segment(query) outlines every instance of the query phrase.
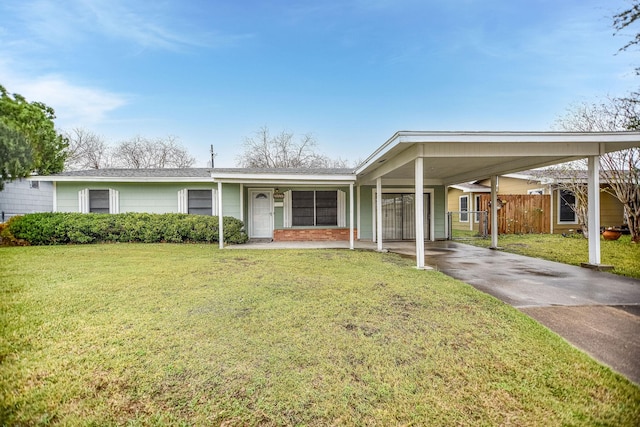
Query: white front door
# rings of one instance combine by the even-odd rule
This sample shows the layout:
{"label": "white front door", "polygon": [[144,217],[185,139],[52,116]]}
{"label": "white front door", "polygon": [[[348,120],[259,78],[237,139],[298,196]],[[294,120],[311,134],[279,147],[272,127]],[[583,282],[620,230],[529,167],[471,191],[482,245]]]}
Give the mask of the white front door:
{"label": "white front door", "polygon": [[249,238],[273,238],[273,190],[249,190],[250,204],[250,217]]}

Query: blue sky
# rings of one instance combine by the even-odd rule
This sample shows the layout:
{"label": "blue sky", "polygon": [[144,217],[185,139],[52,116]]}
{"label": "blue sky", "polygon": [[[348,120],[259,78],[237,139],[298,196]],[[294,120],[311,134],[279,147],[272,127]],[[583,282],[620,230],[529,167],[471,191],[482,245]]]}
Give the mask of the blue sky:
{"label": "blue sky", "polygon": [[611,16],[629,6],[629,0],[430,0],[218,1],[161,0],[2,0],[0,8],[0,84],[32,101],[43,101],[56,110],[59,129],[83,127],[115,142],[137,135],[156,137],[175,135],[198,160],[196,166],[206,166],[210,143],[215,145],[217,167],[234,167],[245,138],[266,124],[272,132],[313,133],[323,154],[353,160],[364,158],[399,130],[548,130],[570,104],[611,96],[622,96],[639,86],[633,68],[640,66],[637,50],[615,54],[631,38],[631,34],[613,35]]}

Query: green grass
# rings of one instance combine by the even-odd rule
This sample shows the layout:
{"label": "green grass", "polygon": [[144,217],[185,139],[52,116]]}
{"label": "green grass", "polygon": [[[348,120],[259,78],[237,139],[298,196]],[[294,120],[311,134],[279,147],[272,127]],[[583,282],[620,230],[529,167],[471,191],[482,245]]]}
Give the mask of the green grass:
{"label": "green grass", "polygon": [[[498,246],[507,252],[509,252],[574,265],[579,265],[589,260],[588,249],[588,240],[577,234],[567,237],[560,235],[536,234],[515,235],[499,235]],[[613,273],[636,278],[640,278],[640,245],[631,242],[630,236],[624,234],[618,241],[609,241],[601,240],[601,263],[615,266]],[[489,247],[491,243],[490,239],[473,239],[464,242],[478,246]]]}
{"label": "green grass", "polygon": [[640,388],[598,363],[518,311],[438,272],[415,270],[411,261],[392,254],[342,250],[272,251],[220,250],[208,245],[118,244],[85,246],[0,248],[0,413],[1,425],[392,425],[636,425],[640,417]]}

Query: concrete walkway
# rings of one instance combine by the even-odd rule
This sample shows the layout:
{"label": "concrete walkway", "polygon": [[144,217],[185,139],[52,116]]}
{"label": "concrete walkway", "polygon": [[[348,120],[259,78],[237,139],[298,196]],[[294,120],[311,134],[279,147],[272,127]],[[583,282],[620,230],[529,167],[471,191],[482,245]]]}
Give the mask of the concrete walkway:
{"label": "concrete walkway", "polygon": [[[427,242],[425,246],[425,264],[462,281],[515,307],[558,334],[575,346],[640,385],[640,281],[594,270],[497,251],[449,241]],[[335,248],[348,249],[348,242],[280,242],[242,245],[229,248],[248,249],[290,249]],[[386,250],[415,258],[415,242],[388,242],[382,246]],[[376,250],[375,243],[357,241],[356,249]]]}

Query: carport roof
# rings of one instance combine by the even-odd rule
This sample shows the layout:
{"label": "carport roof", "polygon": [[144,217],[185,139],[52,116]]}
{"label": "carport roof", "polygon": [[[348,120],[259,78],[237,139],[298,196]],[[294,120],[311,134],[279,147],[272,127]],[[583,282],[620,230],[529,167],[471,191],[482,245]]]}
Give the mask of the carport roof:
{"label": "carport roof", "polygon": [[495,175],[501,175],[565,162],[624,149],[640,146],[640,132],[604,132],[582,133],[554,132],[444,132],[402,131],[396,133],[371,155],[357,170],[358,180],[363,183],[373,183],[378,178],[394,181],[414,180],[414,160],[419,157],[424,158],[424,179],[434,184],[451,185],[483,179]]}

